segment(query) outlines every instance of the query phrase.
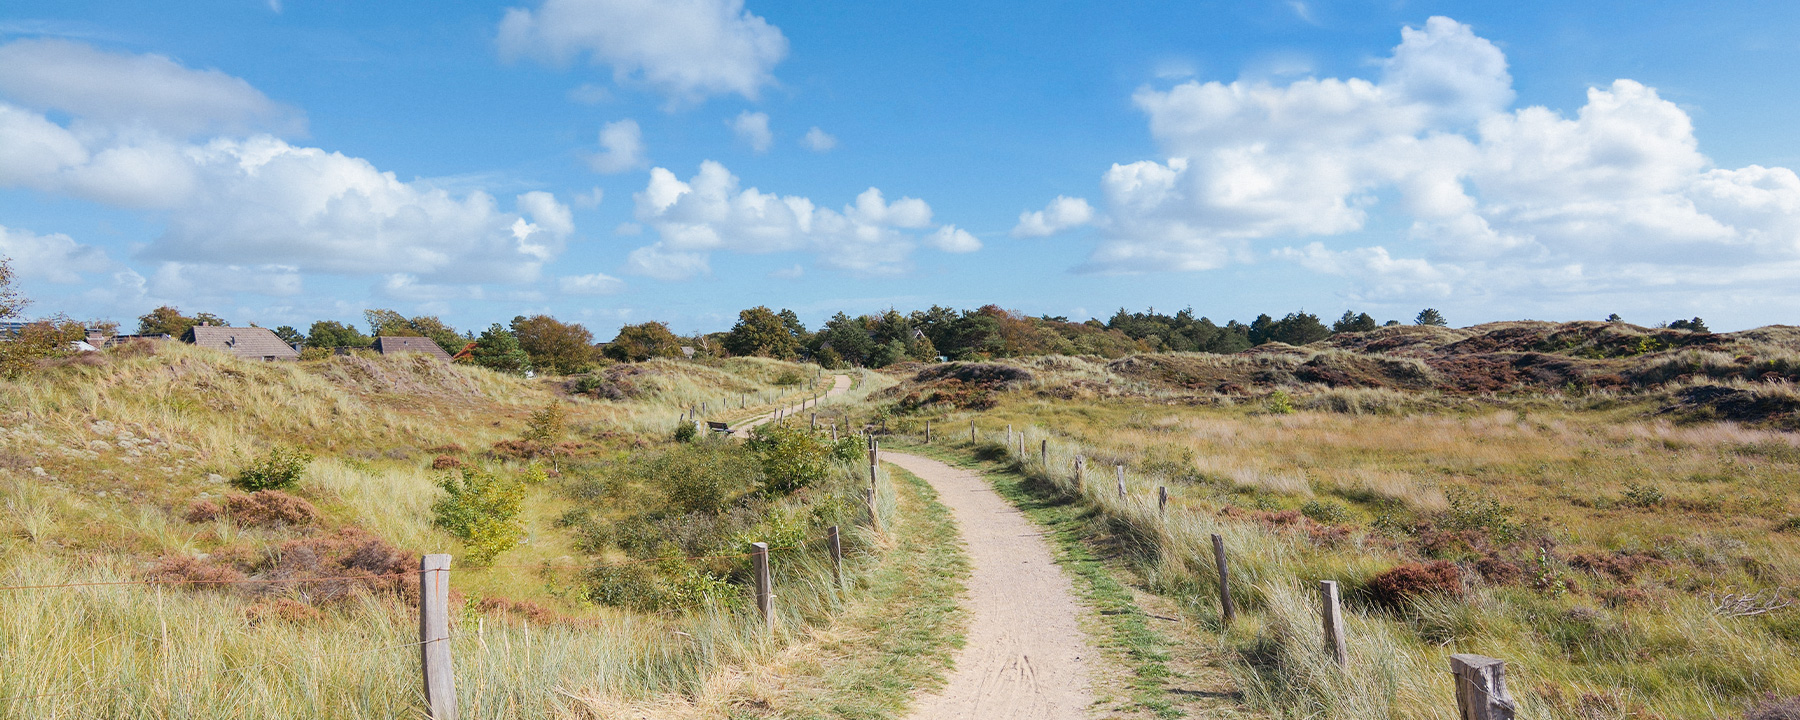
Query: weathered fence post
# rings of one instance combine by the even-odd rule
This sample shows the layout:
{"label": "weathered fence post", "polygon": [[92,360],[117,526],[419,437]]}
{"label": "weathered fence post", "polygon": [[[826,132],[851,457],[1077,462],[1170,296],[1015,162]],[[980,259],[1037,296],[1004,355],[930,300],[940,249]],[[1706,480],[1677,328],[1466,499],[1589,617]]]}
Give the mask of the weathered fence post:
{"label": "weathered fence post", "polygon": [[838,442],[839,439],[838,434],[838,427],[834,422],[831,427],[832,435],[832,441],[834,444]]}
{"label": "weathered fence post", "polygon": [[974,419],[970,419],[970,442],[973,443],[977,442],[977,434],[976,423]]}
{"label": "weathered fence post", "polygon": [[1320,583],[1324,640],[1326,649],[1331,652],[1335,663],[1340,667],[1347,667],[1347,659],[1338,585],[1336,581],[1325,580]]}
{"label": "weathered fence post", "polygon": [[817,427],[817,413],[813,412],[810,416],[810,425],[809,429],[816,431]]}
{"label": "weathered fence post", "polygon": [[1235,608],[1230,591],[1230,584],[1229,573],[1224,544],[1221,535],[1213,534],[1211,538],[1215,562],[1219,577],[1219,586],[1222,624],[1228,626],[1235,620]]}
{"label": "weathered fence post", "polygon": [[1158,504],[1159,514],[1166,514],[1166,507],[1168,503],[1168,492],[1166,486],[1158,486]]}
{"label": "weathered fence post", "polygon": [[1076,490],[1079,492],[1082,486],[1085,463],[1085,457],[1077,453],[1074,462],[1074,482]]}
{"label": "weathered fence post", "polygon": [[931,444],[932,440],[932,429],[931,420],[927,419],[925,422],[925,440],[926,444]]}
{"label": "weathered fence post", "polygon": [[865,490],[865,499],[870,519],[871,529],[878,533],[881,531],[881,527],[877,510],[875,489],[873,485]]}
{"label": "weathered fence post", "polygon": [[843,584],[841,575],[842,551],[840,535],[838,526],[834,525],[828,528],[828,545],[833,568],[834,584],[841,589]]}
{"label": "weathered fence post", "polygon": [[1048,460],[1048,442],[1046,438],[1040,442],[1040,463],[1045,469],[1047,473],[1049,469]]}
{"label": "weathered fence post", "polygon": [[1516,706],[1506,687],[1504,675],[1504,662],[1494,658],[1469,654],[1453,654],[1450,658],[1450,667],[1456,683],[1456,693],[1459,720],[1512,720],[1515,716]]}
{"label": "weathered fence post", "polygon": [[1120,498],[1123,499],[1127,496],[1125,480],[1125,471],[1122,464],[1117,464],[1116,469],[1117,492]]}
{"label": "weathered fence post", "polygon": [[1013,443],[1012,425],[1009,423],[1006,427],[1005,443],[1003,447],[1010,449]]}
{"label": "weathered fence post", "polygon": [[755,542],[750,544],[753,564],[756,599],[757,606],[764,620],[765,629],[773,631],[775,624],[772,602],[773,595],[768,556],[768,545],[764,542]]}
{"label": "weathered fence post", "polygon": [[419,584],[420,642],[421,660],[428,714],[430,720],[457,720],[456,696],[451,661],[451,648],[449,644],[449,619],[448,596],[451,556],[447,554],[428,554],[421,559]]}

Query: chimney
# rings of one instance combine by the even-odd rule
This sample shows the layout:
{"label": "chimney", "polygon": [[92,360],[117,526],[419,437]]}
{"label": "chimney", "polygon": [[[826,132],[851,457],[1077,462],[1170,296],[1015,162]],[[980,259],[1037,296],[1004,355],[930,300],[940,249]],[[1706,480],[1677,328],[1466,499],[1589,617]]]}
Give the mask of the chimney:
{"label": "chimney", "polygon": [[210,322],[208,321],[204,321],[200,323],[202,327],[210,327]]}

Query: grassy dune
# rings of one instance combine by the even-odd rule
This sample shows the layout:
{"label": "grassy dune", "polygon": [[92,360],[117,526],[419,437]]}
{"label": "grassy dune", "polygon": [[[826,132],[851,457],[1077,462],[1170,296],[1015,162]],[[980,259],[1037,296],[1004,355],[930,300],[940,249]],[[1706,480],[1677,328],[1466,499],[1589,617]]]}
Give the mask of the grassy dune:
{"label": "grassy dune", "polygon": [[[1455,707],[1446,656],[1463,651],[1503,658],[1522,718],[1737,717],[1769,696],[1800,696],[1800,610],[1788,608],[1740,618],[1714,610],[1721,593],[1761,592],[1790,598],[1800,579],[1800,442],[1780,415],[1748,425],[1670,411],[1692,387],[1748,388],[1763,397],[1789,392],[1778,382],[1709,377],[1706,363],[1649,388],[1528,388],[1477,394],[1444,391],[1444,379],[1346,388],[1292,379],[1305,364],[1349,366],[1388,362],[1391,377],[1443,373],[1424,362],[1309,349],[1276,355],[1154,356],[1111,362],[1065,357],[1007,362],[1028,376],[987,386],[993,407],[974,413],[928,399],[983,399],[967,384],[905,379],[890,395],[891,426],[916,438],[931,417],[941,445],[1008,462],[1032,480],[1026,487],[1046,498],[1072,498],[1110,519],[1139,575],[1211,630],[1247,701],[1258,711],[1285,717],[1443,718]],[[1317,581],[1339,580],[1346,598],[1351,669],[1340,672],[1320,650]],[[1232,555],[1239,623],[1220,626],[1209,537],[1222,534]],[[1396,566],[1450,565],[1455,582],[1396,598],[1380,578]],[[1599,361],[1620,374],[1685,361],[1676,350],[1659,356]],[[1196,374],[1213,367],[1223,375],[1191,383],[1141,371],[1145,364]],[[1088,459],[1087,482],[1076,485],[1072,466],[1077,453]],[[1114,465],[1126,467],[1127,498],[1114,490]],[[1007,424],[1024,434],[1024,453],[1004,436]],[[1169,488],[1167,514],[1157,508],[1157,487]],[[980,441],[967,440],[969,419],[980,426]],[[1242,382],[1241,391],[1215,391],[1223,382]],[[1047,465],[1038,458],[1042,440],[1052,449]],[[1736,369],[1763,362],[1732,357]]]}
{"label": "grassy dune", "polygon": [[[0,586],[81,585],[0,591],[0,717],[93,718],[394,717],[419,713],[415,617],[407,577],[389,578],[366,568],[401,568],[420,552],[464,553],[459,542],[431,524],[441,456],[508,474],[530,463],[487,448],[519,437],[527,416],[555,401],[569,410],[565,471],[596,472],[640,449],[662,447],[685,409],[707,402],[711,417],[734,419],[790,404],[830,386],[814,367],[758,359],[735,359],[716,364],[662,361],[607,368],[627,397],[602,401],[571,393],[572,379],[528,380],[416,358],[345,357],[295,364],[246,363],[176,343],[118,351],[36,371],[0,390]],[[835,591],[821,543],[775,551],[781,631],[766,637],[742,597],[729,597],[687,612],[646,613],[593,605],[575,591],[593,563],[620,559],[609,550],[585,547],[559,520],[571,506],[566,475],[529,488],[524,507],[527,539],[487,568],[458,564],[452,579],[454,655],[464,718],[587,718],[646,701],[709,697],[762,662],[800,662],[845,612],[878,618],[903,605],[887,576],[897,562],[881,539],[846,528],[854,589]],[[238,469],[276,445],[300,448],[317,456],[292,494],[315,509],[316,518],[287,525],[184,519],[197,500],[221,501]],[[905,488],[884,490],[880,507],[892,527],[932,517],[932,502]],[[264,583],[136,584],[151,576],[200,581],[235,563]],[[824,495],[787,500],[784,512],[801,513]],[[721,718],[737,710],[726,700],[697,715]],[[917,652],[914,672],[931,673],[930,652]],[[859,382],[858,397],[885,385],[877,379]],[[861,477],[846,465],[834,471],[851,481]],[[330,580],[333,573],[361,574],[355,581]],[[747,394],[746,407],[718,407]]]}

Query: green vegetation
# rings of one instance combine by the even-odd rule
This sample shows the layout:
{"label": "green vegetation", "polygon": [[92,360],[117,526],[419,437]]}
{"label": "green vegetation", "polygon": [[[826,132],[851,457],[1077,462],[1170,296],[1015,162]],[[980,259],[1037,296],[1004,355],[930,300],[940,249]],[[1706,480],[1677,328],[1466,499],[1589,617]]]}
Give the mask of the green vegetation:
{"label": "green vegetation", "polygon": [[291,488],[300,481],[308,465],[312,462],[314,456],[296,449],[278,446],[273,448],[264,456],[252,462],[239,472],[232,484],[241,489],[252,492],[263,490],[283,490]]}
{"label": "green vegetation", "polygon": [[464,541],[464,559],[476,565],[487,565],[499,554],[516,546],[525,536],[525,528],[519,519],[526,493],[524,482],[474,467],[462,467],[459,472],[446,474],[439,486],[447,494],[432,505],[433,525]]}
{"label": "green vegetation", "polygon": [[[1286,717],[1439,717],[1454,704],[1443,667],[1449,652],[1470,652],[1504,658],[1521,716],[1573,720],[1597,717],[1735,717],[1800,693],[1798,609],[1776,603],[1800,578],[1799,506],[1800,450],[1788,429],[1800,425],[1785,379],[1795,337],[1783,327],[1722,336],[1614,323],[1508,323],[1469,329],[1406,326],[1342,333],[1315,345],[1225,356],[1165,354],[1120,359],[1036,358],[898,372],[884,414],[895,431],[918,437],[927,418],[942,428],[981,424],[982,443],[939,430],[940,445],[992,458],[1024,475],[1034,503],[1070,503],[1069,513],[1091,516],[1085,538],[1118,538],[1102,546],[1119,558],[1121,578],[1137,578],[1207,632],[1202,642],[1230,671],[1250,711]],[[1318,650],[1317,580],[1339,581],[1349,615],[1350,671],[1340,671]],[[1238,623],[1221,626],[1209,542],[1214,532],[1224,537],[1233,560]],[[1077,452],[1094,468],[1125,464],[1129,498],[1116,497],[1110,476],[1077,486],[1071,470]],[[1006,424],[1026,429],[1025,456],[991,441]],[[1757,593],[1765,602],[1740,615],[1720,599]],[[1268,412],[1277,392],[1292,399],[1290,413]],[[1048,467],[1036,459],[1039,439],[1051,442]],[[1165,516],[1154,499],[1160,485],[1172,496]]]}

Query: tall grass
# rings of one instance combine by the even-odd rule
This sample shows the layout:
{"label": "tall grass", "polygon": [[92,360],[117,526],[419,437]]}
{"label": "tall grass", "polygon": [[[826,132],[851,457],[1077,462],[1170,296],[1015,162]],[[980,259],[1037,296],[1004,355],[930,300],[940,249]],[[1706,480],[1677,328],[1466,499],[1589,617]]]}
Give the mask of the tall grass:
{"label": "tall grass", "polygon": [[[568,406],[573,437],[622,448],[664,436],[687,407],[734,391],[765,395],[764,410],[797,402],[830,385],[805,365],[750,359],[718,364],[660,361],[639,367],[640,396],[619,402],[563,395],[554,379],[531,380],[415,358],[335,358],[312,363],[252,364],[189,346],[166,343],[149,355],[110,353],[96,363],[47,368],[0,389],[0,587],[135,581],[157,558],[278,553],[282,543],[355,525],[411,552],[456,551],[457,544],[430,523],[438,473],[425,468],[440,446],[462,446],[471,457],[498,441],[516,438],[527,414],[555,400]],[[131,584],[0,591],[0,717],[97,718],[395,717],[418,713],[416,622],[408,599],[377,593],[314,608],[286,595]],[[504,567],[454,570],[453,641],[462,714],[478,718],[585,718],[618,699],[693,695],[738,667],[772,658],[830,625],[837,612],[870,596],[834,590],[822,544],[775,552],[780,618],[778,633],[766,636],[744,597],[681,615],[640,614],[585,605],[565,592],[585,566],[556,520],[561,502],[545,488],[526,502],[531,543],[500,559]],[[227,520],[192,523],[180,519],[191,501],[228,492],[224,483],[244,461],[275,445],[294,445],[319,455],[296,490],[326,515],[316,527],[241,528]],[[875,537],[849,530],[845,541],[859,554],[853,578],[879,569],[885,546]],[[547,614],[479,607],[483,596],[535,600]],[[885,486],[879,504],[886,523],[895,522],[897,497]],[[785,375],[802,377],[801,385],[777,384]]]}
{"label": "tall grass", "polygon": [[[1683,574],[1645,603],[1612,607],[1584,591],[1545,593],[1527,587],[1474,584],[1461,599],[1426,598],[1400,610],[1371,603],[1360,592],[1373,575],[1409,559],[1375,532],[1354,534],[1345,545],[1319,545],[1304,534],[1221,515],[1221,495],[1203,482],[1140,471],[1158,465],[1140,442],[1146,430],[1123,442],[1111,433],[1102,447],[1035,427],[1023,428],[1025,453],[1002,439],[989,419],[979,442],[945,434],[957,447],[1002,461],[1048,495],[1065,497],[1091,508],[1131,541],[1124,545],[1149,584],[1178,601],[1217,637],[1218,647],[1250,704],[1274,716],[1301,718],[1441,718],[1454,711],[1454,695],[1447,671],[1447,655],[1467,651],[1507,660],[1511,686],[1522,716],[1577,720],[1599,717],[1717,717],[1735,715],[1767,694],[1800,695],[1800,638],[1793,615],[1731,619],[1713,613],[1704,590],[1722,588],[1732,575]],[[1368,469],[1338,477],[1342,483],[1428,511],[1445,507],[1442,493],[1403,471]],[[1322,650],[1317,581],[1335,579],[1346,589],[1350,667],[1340,670]],[[1210,541],[1211,534],[1223,536],[1230,556],[1240,622],[1225,628],[1219,615]],[[1766,583],[1789,577],[1800,563],[1791,542],[1776,541],[1758,549]],[[1695,441],[1722,438],[1733,442],[1780,433],[1709,427],[1682,429],[1653,425],[1649,435]],[[1302,486],[1273,487],[1255,467],[1236,472],[1198,460],[1204,470],[1291,496],[1306,492]],[[1519,432],[1517,417],[1476,421],[1471,426]],[[1114,462],[1127,465],[1125,498],[1115,491]],[[1643,435],[1643,425],[1600,429],[1603,436]],[[1072,472],[1077,453],[1089,459],[1085,482],[1077,483]],[[1172,505],[1160,513],[1155,499],[1158,486],[1169,487]],[[1289,416],[1270,421],[1306,425],[1327,419]],[[1048,439],[1052,450],[1047,464],[1039,460],[1039,442]],[[1226,502],[1253,499],[1227,490]],[[1469,446],[1471,438],[1445,438],[1445,442]],[[1735,547],[1713,562],[1731,563]],[[1528,426],[1527,433],[1568,432]]]}

